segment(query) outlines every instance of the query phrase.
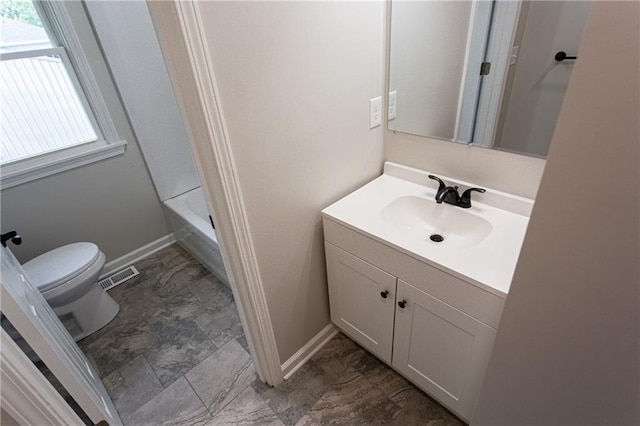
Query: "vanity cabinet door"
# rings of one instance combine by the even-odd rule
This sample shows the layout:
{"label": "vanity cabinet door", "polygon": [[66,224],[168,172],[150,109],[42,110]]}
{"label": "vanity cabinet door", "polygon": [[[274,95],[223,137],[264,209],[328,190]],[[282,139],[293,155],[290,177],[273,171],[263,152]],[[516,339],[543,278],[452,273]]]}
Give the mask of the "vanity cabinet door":
{"label": "vanity cabinet door", "polygon": [[329,288],[331,318],[333,323],[354,340],[386,362],[391,364],[391,354],[392,348],[396,278],[376,267],[344,251],[329,243],[325,242]]}
{"label": "vanity cabinet door", "polygon": [[466,420],[470,419],[484,376],[495,336],[496,330],[482,323],[434,297],[398,279],[395,321],[395,336],[392,365],[412,381],[452,410]]}

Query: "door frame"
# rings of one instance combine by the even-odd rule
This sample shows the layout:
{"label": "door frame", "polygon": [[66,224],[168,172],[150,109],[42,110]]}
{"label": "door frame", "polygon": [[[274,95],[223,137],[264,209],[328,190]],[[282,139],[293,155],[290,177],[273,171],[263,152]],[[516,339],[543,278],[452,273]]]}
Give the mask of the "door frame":
{"label": "door frame", "polygon": [[514,1],[498,0],[495,3],[485,61],[491,62],[491,73],[483,77],[478,103],[477,116],[475,121],[474,140],[470,143],[475,146],[492,147],[496,133],[511,56],[511,51],[516,33],[518,21],[522,4],[521,0]]}
{"label": "door frame", "polygon": [[482,81],[480,73],[480,67],[485,58],[485,51],[490,34],[491,24],[491,16],[494,4],[498,0],[473,0],[469,22],[469,29],[467,38],[464,68],[461,83],[455,129],[453,140],[471,141],[473,136],[476,114]]}
{"label": "door frame", "polygon": [[2,348],[2,358],[0,364],[0,379],[2,383],[0,398],[2,409],[20,424],[84,425],[84,423],[70,407],[55,389],[34,365],[4,329],[0,329],[1,335],[0,344]]}
{"label": "door frame", "polygon": [[221,242],[221,252],[257,373],[263,382],[275,386],[284,380],[284,373],[278,352],[259,267],[252,240],[230,141],[224,118],[212,62],[206,43],[198,3],[190,1],[172,1],[168,2],[147,2],[152,19],[189,137],[190,146],[208,205],[216,224],[216,234]]}

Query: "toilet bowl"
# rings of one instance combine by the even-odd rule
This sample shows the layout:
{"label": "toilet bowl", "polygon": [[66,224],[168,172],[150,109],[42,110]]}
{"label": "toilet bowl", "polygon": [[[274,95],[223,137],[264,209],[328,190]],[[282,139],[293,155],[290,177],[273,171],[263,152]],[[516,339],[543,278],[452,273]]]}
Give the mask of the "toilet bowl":
{"label": "toilet bowl", "polygon": [[22,265],[28,278],[38,289],[75,340],[77,341],[93,333],[108,324],[117,314],[120,306],[99,286],[97,281],[105,263],[105,256],[94,243],[83,242],[66,245],[52,250],[37,257]]}

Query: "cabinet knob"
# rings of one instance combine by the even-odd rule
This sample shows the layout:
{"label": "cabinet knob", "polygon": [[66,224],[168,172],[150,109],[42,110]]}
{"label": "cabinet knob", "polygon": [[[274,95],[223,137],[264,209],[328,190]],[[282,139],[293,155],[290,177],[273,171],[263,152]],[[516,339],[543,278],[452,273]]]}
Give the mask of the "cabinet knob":
{"label": "cabinet knob", "polygon": [[403,300],[398,302],[398,306],[402,309],[404,309],[406,305],[406,300]]}
{"label": "cabinet knob", "polygon": [[386,290],[382,292],[381,291],[380,296],[384,299],[386,299],[388,297],[389,293],[390,292]]}

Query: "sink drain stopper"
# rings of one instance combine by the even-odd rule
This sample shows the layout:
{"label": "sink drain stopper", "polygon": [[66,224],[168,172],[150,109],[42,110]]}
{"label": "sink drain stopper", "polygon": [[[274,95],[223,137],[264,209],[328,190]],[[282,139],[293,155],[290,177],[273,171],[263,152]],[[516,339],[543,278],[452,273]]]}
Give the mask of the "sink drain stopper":
{"label": "sink drain stopper", "polygon": [[443,241],[444,239],[444,237],[438,234],[433,234],[429,237],[431,241],[438,243]]}

